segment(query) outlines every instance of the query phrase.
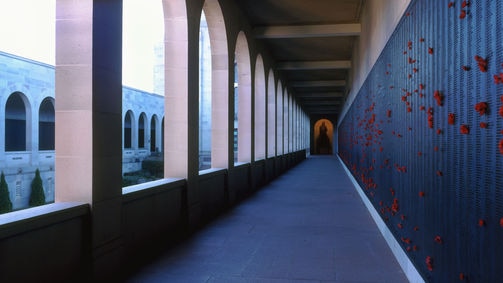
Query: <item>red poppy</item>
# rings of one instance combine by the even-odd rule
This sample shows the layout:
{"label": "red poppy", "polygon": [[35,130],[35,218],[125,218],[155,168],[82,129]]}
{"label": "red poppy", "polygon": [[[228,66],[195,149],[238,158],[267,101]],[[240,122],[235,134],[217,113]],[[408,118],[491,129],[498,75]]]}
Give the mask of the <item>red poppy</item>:
{"label": "red poppy", "polygon": [[423,111],[425,110],[425,106],[420,106],[420,110]]}
{"label": "red poppy", "polygon": [[483,129],[488,128],[488,123],[485,122],[481,122],[480,124],[480,128],[485,128]]}
{"label": "red poppy", "polygon": [[503,139],[501,140],[500,141],[498,145],[499,150],[502,155],[503,153]]}
{"label": "red poppy", "polygon": [[438,171],[437,169],[436,174],[441,177],[443,176],[443,172],[439,170]]}
{"label": "red poppy", "polygon": [[417,226],[415,226],[414,229],[414,231],[419,231],[419,227]]}
{"label": "red poppy", "polygon": [[424,42],[426,40],[424,38],[420,38],[419,40],[420,42]]}
{"label": "red poppy", "polygon": [[438,106],[442,106],[443,104],[444,96],[440,91],[436,90],[434,93],[434,98],[436,101]]}
{"label": "red poppy", "polygon": [[454,125],[455,123],[455,114],[451,113],[449,113],[448,116],[448,124],[450,125]]}
{"label": "red poppy", "polygon": [[468,71],[472,68],[469,66],[464,65],[463,67],[462,65],[462,68],[464,71]]}
{"label": "red poppy", "polygon": [[480,71],[485,72],[487,72],[487,63],[488,65],[487,59],[485,59],[478,55],[474,55],[476,56],[474,57],[478,64]]}
{"label": "red poppy", "polygon": [[464,273],[460,273],[459,275],[459,279],[462,281],[466,279],[466,275]]}
{"label": "red poppy", "polygon": [[420,191],[419,194],[420,197],[424,197],[425,196],[425,192],[424,191]]}
{"label": "red poppy", "polygon": [[499,115],[503,117],[503,106],[501,106],[499,110]]}
{"label": "red poppy", "polygon": [[448,4],[448,8],[450,8],[454,7],[454,2],[449,2]]}
{"label": "red poppy", "polygon": [[478,226],[483,227],[487,224],[486,223],[484,219],[479,219],[478,222]]}
{"label": "red poppy", "polygon": [[387,110],[387,113],[386,114],[388,118],[391,117],[391,110]]}
{"label": "red poppy", "polygon": [[441,129],[437,129],[437,135],[441,135],[442,134],[442,130]]}
{"label": "red poppy", "polygon": [[442,244],[443,243],[442,239],[438,234],[436,237],[435,235],[434,241],[439,244]]}
{"label": "red poppy", "polygon": [[407,112],[410,112],[408,113],[412,112],[412,108],[411,107],[407,107]]}
{"label": "red poppy", "polygon": [[498,74],[494,75],[493,74],[494,83],[497,84],[503,84],[503,73]]}
{"label": "red poppy", "polygon": [[469,2],[465,0],[464,0],[461,5],[462,8],[464,8],[468,6],[469,4]]}
{"label": "red poppy", "polygon": [[501,218],[500,219],[500,226],[503,227],[503,217]]}
{"label": "red poppy", "polygon": [[425,89],[425,85],[424,84],[420,84],[419,86],[420,90],[424,90]]}
{"label": "red poppy", "polygon": [[488,110],[488,106],[487,102],[480,102],[476,104],[474,108],[479,114],[481,116],[485,114],[486,114],[487,110]]}
{"label": "red poppy", "polygon": [[409,48],[407,49],[412,50],[412,41],[408,41],[408,45],[407,43],[408,47]]}
{"label": "red poppy", "polygon": [[416,60],[415,60],[410,57],[409,58],[408,60],[409,64],[412,64],[416,62]]}
{"label": "red poppy", "polygon": [[428,53],[431,54],[433,54],[433,48],[429,47],[428,49]]}
{"label": "red poppy", "polygon": [[403,227],[402,223],[398,223],[397,226],[399,229],[403,229]]}
{"label": "red poppy", "polygon": [[425,261],[427,268],[429,271],[433,271],[433,258],[431,256],[427,256]]}
{"label": "red poppy", "polygon": [[464,134],[469,134],[470,130],[468,126],[463,124],[462,126],[461,124],[460,131],[463,135]]}
{"label": "red poppy", "polygon": [[467,13],[466,10],[461,10],[459,17],[461,19],[467,18],[466,17]]}
{"label": "red poppy", "polygon": [[418,156],[422,156],[422,152],[420,150],[418,153]]}

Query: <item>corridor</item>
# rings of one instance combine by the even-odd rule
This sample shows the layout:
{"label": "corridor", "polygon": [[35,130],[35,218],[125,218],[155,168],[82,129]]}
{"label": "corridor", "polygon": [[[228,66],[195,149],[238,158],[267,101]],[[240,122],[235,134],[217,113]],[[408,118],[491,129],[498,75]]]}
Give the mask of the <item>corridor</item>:
{"label": "corridor", "polygon": [[152,262],[146,265],[130,277],[126,282],[272,282],[407,282],[406,278],[337,158],[333,156],[311,156],[208,225],[181,244],[171,249]]}

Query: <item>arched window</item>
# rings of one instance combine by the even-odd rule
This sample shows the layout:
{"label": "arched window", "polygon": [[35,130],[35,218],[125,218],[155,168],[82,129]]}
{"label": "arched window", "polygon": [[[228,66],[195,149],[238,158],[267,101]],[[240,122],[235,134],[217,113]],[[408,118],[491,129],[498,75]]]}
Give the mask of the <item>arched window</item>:
{"label": "arched window", "polygon": [[[229,125],[228,120],[229,112],[228,81],[229,83],[228,45],[226,29],[222,11],[218,0],[206,0],[203,7],[204,15],[206,19],[211,51],[211,142],[211,167],[228,168],[229,164]],[[210,77],[206,74],[205,77]]]}
{"label": "arched window", "polygon": [[128,112],[127,110],[124,120],[124,136],[123,141],[125,150],[126,149],[131,149],[132,147],[132,132],[133,126],[132,121],[134,121],[132,116],[132,112],[129,110]]}
{"label": "arched window", "polygon": [[255,108],[254,114],[255,122],[255,132],[254,130],[255,138],[255,160],[260,160],[265,158],[266,152],[266,103],[265,74],[263,61],[261,55],[258,55],[256,60],[255,71],[255,96],[254,94]]}
{"label": "arched window", "polygon": [[276,96],[275,81],[274,74],[272,69],[270,69],[268,78],[267,107],[267,114],[268,112],[267,121],[267,141],[268,145],[267,150],[267,157],[275,157],[276,153],[276,110]]}
{"label": "arched window", "polygon": [[277,133],[276,144],[276,150],[277,156],[283,155],[284,151],[283,152],[284,126],[283,128],[284,123],[283,120],[284,116],[283,111],[284,111],[283,104],[283,97],[284,93],[282,83],[278,80],[276,95],[276,113],[277,117],[276,121],[277,123],[276,128],[277,126],[276,135]]}
{"label": "arched window", "polygon": [[212,75],[211,48],[208,27],[204,10],[201,14],[199,40],[199,170],[207,169],[211,167],[212,132]]}
{"label": "arched window", "polygon": [[151,92],[164,96],[164,34],[163,9],[161,1],[128,0],[123,2],[123,40],[122,44],[123,56],[123,66],[122,73],[123,85],[133,87],[144,91]]}
{"label": "arched window", "polygon": [[251,162],[252,132],[251,122],[252,118],[252,109],[251,86],[251,74],[250,53],[247,39],[244,32],[240,32],[237,38],[235,55],[236,61],[237,84],[238,94],[235,93],[235,98],[237,102],[238,114],[237,127],[237,162]]}
{"label": "arched window", "polygon": [[159,152],[159,144],[157,141],[158,137],[157,132],[157,124],[158,126],[157,116],[155,115],[153,115],[151,119],[150,128],[150,151],[153,152]]}
{"label": "arched window", "polygon": [[42,102],[39,109],[39,139],[38,137],[39,150],[55,150],[55,119],[54,98],[45,98]]}
{"label": "arched window", "polygon": [[27,129],[27,122],[26,107],[25,103],[23,99],[23,94],[19,92],[14,92],[16,93],[11,94],[7,101],[6,105],[5,122],[5,151],[26,151]]}
{"label": "arched window", "polygon": [[138,127],[138,148],[145,148],[146,134],[147,133],[146,128],[147,130],[146,121],[146,117],[145,113],[141,113],[139,118]]}
{"label": "arched window", "polygon": [[234,162],[238,162],[238,133],[239,123],[238,125],[239,117],[239,93],[238,70],[238,66],[237,62],[234,62],[234,95],[233,93],[234,99],[234,119],[233,126],[234,124],[233,133],[233,146],[234,158]]}

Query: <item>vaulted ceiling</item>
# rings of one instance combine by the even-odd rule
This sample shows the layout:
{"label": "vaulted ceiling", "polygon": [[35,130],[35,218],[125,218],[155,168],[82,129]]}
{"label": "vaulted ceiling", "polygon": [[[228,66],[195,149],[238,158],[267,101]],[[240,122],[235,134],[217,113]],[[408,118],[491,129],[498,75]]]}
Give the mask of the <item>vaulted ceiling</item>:
{"label": "vaulted ceiling", "polygon": [[272,54],[281,77],[291,94],[295,96],[298,102],[309,115],[336,115],[340,112],[343,100],[346,93],[354,44],[361,32],[360,17],[362,6],[365,0],[240,0],[236,2],[248,17],[254,29],[255,37],[263,42]]}

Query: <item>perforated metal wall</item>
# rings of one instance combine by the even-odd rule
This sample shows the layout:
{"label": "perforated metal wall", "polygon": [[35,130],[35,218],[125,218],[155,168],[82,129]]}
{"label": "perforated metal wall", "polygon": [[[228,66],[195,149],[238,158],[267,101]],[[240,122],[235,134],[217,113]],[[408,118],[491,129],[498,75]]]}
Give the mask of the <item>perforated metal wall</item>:
{"label": "perforated metal wall", "polygon": [[367,79],[339,128],[339,154],[364,189],[369,198],[427,282],[503,282],[503,12],[503,1],[489,0],[456,1],[433,0],[415,0],[410,6]]}

